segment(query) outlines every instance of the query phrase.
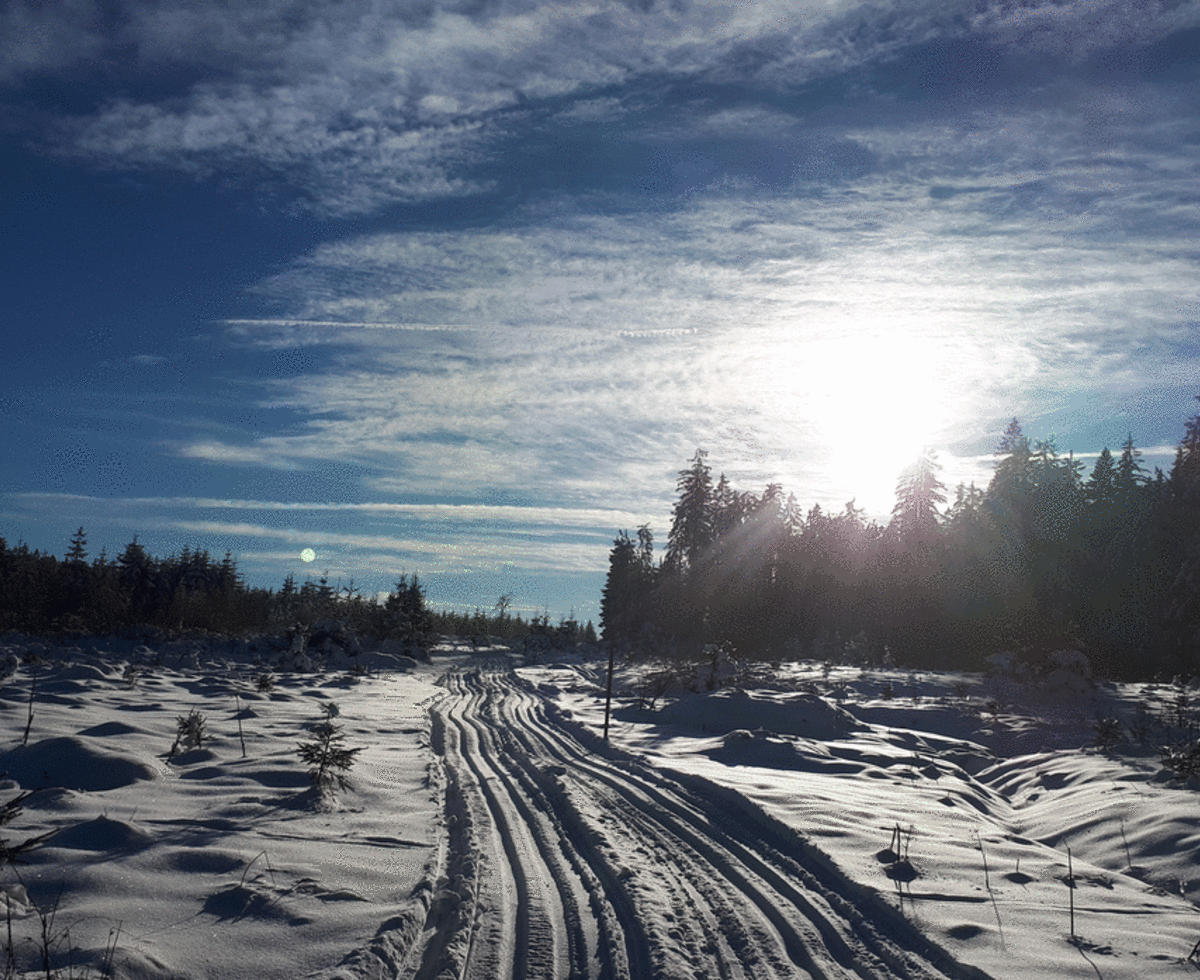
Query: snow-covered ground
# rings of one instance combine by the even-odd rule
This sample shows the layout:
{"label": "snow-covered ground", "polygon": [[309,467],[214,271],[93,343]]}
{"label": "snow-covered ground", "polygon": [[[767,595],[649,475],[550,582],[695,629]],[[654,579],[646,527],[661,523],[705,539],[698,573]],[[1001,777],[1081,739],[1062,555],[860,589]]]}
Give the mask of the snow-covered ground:
{"label": "snow-covered ground", "polygon": [[[0,803],[37,788],[1,835],[10,847],[36,834],[57,833],[0,876],[16,957],[5,973],[42,976],[43,918],[60,975],[136,978],[597,977],[1169,977],[1192,973],[1187,957],[1200,937],[1200,796],[1161,774],[1156,748],[1191,711],[1171,685],[1092,685],[1068,677],[1045,683],[796,663],[742,670],[697,695],[675,683],[655,698],[651,667],[623,665],[618,672],[609,747],[602,744],[604,663],[578,655],[531,667],[499,648],[442,647],[426,665],[378,653],[313,658],[316,672],[288,672],[245,645],[198,641],[154,648],[87,639],[65,649],[9,636],[0,658],[11,672],[0,684]],[[295,749],[333,701],[349,748],[362,748],[349,775],[353,788],[323,800],[312,791]],[[1093,748],[1095,718],[1117,714],[1136,730],[1109,753]],[[179,717],[203,713],[212,741],[171,754]],[[274,690],[259,691],[256,678],[273,671]]]}
{"label": "snow-covered ground", "polygon": [[[1045,681],[835,667],[830,672],[810,664],[787,664],[717,691],[662,698],[648,711],[646,668],[618,672],[617,689],[644,695],[618,699],[610,734],[613,744],[659,768],[697,776],[737,792],[788,827],[850,880],[883,896],[954,958],[999,978],[1176,976],[1193,971],[1185,961],[1200,937],[1200,798],[1197,787],[1170,781],[1161,770],[1157,744],[1185,734],[1178,726],[1181,700],[1200,708],[1195,692],[1172,685],[1094,685],[1061,675]],[[539,689],[582,726],[596,730],[603,722],[598,665],[582,664],[537,671]],[[1106,715],[1126,722],[1123,741],[1107,753],[1094,747],[1096,719]],[[1071,937],[1068,849],[1074,874],[1075,942]]]}

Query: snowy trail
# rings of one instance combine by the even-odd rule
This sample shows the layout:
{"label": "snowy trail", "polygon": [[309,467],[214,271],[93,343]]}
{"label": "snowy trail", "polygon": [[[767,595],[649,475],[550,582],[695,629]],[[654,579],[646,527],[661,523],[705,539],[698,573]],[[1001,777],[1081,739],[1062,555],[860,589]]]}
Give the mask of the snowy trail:
{"label": "snowy trail", "polygon": [[442,679],[449,695],[432,707],[432,743],[446,774],[444,887],[433,899],[422,936],[402,975],[416,979],[452,977],[470,980],[541,980],[547,978],[626,978],[630,980],[721,980],[805,978],[809,980],[928,980],[984,977],[932,947],[896,913],[875,902],[869,911],[860,910],[861,898],[839,876],[804,855],[743,799],[706,784],[689,785],[649,767],[613,759],[588,746],[547,711],[545,700],[506,667],[452,671]]}

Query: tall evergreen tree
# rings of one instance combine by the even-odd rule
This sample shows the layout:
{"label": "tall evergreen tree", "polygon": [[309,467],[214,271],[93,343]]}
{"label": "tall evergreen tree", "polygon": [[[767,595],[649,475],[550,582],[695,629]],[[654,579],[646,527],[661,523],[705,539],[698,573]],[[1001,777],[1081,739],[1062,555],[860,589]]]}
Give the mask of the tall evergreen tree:
{"label": "tall evergreen tree", "polygon": [[714,537],[719,538],[730,531],[739,524],[743,516],[739,495],[730,485],[726,475],[722,472],[712,493],[712,532]]}
{"label": "tall evergreen tree", "polygon": [[1115,477],[1114,481],[1117,494],[1123,501],[1130,502],[1146,481],[1146,473],[1141,465],[1142,453],[1135,448],[1131,433],[1123,445],[1120,458],[1116,465]]}
{"label": "tall evergreen tree", "polygon": [[[1185,434],[1178,447],[1169,478],[1173,497],[1181,502],[1192,503],[1200,501],[1200,413],[1189,418],[1185,423]],[[1200,394],[1195,398],[1200,402]]]}
{"label": "tall evergreen tree", "polygon": [[710,468],[707,463],[707,451],[698,448],[688,469],[680,471],[676,487],[679,498],[673,509],[673,521],[668,536],[666,559],[668,566],[683,572],[697,571],[703,552],[713,540],[713,489]]}
{"label": "tall evergreen tree", "polygon": [[936,458],[936,453],[926,449],[901,475],[896,488],[896,502],[893,509],[890,527],[899,540],[907,544],[927,543],[937,538],[940,528],[940,517],[938,506],[945,503],[944,485],[936,475],[942,468]]}
{"label": "tall evergreen tree", "polygon": [[135,622],[144,622],[153,611],[156,601],[154,577],[155,573],[155,563],[135,536],[117,559],[119,584],[128,598],[130,615]]}
{"label": "tall evergreen tree", "polygon": [[1100,454],[1093,469],[1091,476],[1085,485],[1085,494],[1089,503],[1103,507],[1112,503],[1116,493],[1116,467],[1111,453],[1106,446]]}
{"label": "tall evergreen tree", "polygon": [[424,589],[415,573],[410,577],[403,573],[384,603],[385,615],[389,634],[402,640],[411,648],[422,652],[430,645],[433,637],[433,618],[426,605]]}
{"label": "tall evergreen tree", "polygon": [[627,531],[622,530],[614,540],[609,557],[609,568],[602,592],[600,618],[603,638],[607,641],[632,639],[633,631],[634,608],[640,598],[637,549]]}
{"label": "tall evergreen tree", "polygon": [[65,561],[74,565],[81,565],[86,562],[87,554],[87,537],[84,529],[81,525],[71,540],[71,546],[65,556]]}
{"label": "tall evergreen tree", "polygon": [[994,496],[1023,492],[1032,481],[1032,455],[1028,438],[1023,433],[1018,421],[1015,417],[1009,424],[994,452],[997,458],[994,475],[988,489],[989,495]]}

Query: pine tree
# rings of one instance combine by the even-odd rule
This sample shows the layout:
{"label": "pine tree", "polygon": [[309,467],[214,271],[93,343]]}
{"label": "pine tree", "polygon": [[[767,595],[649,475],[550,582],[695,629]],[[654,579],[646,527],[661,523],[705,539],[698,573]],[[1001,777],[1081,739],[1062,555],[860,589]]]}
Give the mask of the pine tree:
{"label": "pine tree", "polygon": [[[1200,500],[1200,414],[1191,416],[1185,423],[1185,434],[1178,447],[1169,478],[1173,497],[1177,500],[1188,503]],[[1200,402],[1200,394],[1195,398]]]}
{"label": "pine tree", "polygon": [[1114,485],[1117,495],[1126,503],[1130,502],[1145,483],[1146,479],[1146,474],[1140,462],[1142,455],[1134,446],[1132,436],[1130,433],[1122,447],[1122,454],[1116,466]]}
{"label": "pine tree", "polygon": [[155,603],[154,575],[155,571],[154,563],[135,536],[117,559],[119,584],[123,592],[128,596],[130,617],[136,622],[144,621],[153,610]]}
{"label": "pine tree", "polygon": [[995,471],[988,489],[989,494],[994,496],[1023,491],[1032,481],[1032,456],[1028,438],[1023,434],[1018,420],[1014,418],[1009,424],[994,452],[998,458],[995,464]]}
{"label": "pine tree", "polygon": [[1085,485],[1085,491],[1087,499],[1090,503],[1103,507],[1111,503],[1116,493],[1116,469],[1111,452],[1106,446],[1099,456],[1089,479]]}
{"label": "pine tree", "polygon": [[944,485],[938,478],[937,474],[941,469],[934,452],[925,449],[916,462],[906,469],[896,485],[896,502],[893,509],[891,527],[899,539],[906,544],[926,543],[937,538],[940,527],[938,504],[945,504]]}
{"label": "pine tree", "polygon": [[627,531],[622,530],[614,540],[609,556],[609,567],[605,584],[602,590],[600,619],[602,636],[607,641],[631,639],[634,633],[635,606],[640,598],[639,563],[636,548]]}
{"label": "pine tree", "polygon": [[677,487],[679,498],[673,510],[673,522],[668,537],[666,559],[668,566],[686,573],[697,571],[704,551],[713,540],[713,491],[710,467],[706,464],[707,452],[698,448],[689,468],[680,472]]}
{"label": "pine tree", "polygon": [[86,544],[87,540],[84,528],[81,525],[71,540],[71,546],[65,556],[65,561],[74,565],[81,565],[86,562],[87,554]]}
{"label": "pine tree", "polygon": [[309,766],[308,773],[312,785],[323,795],[332,795],[336,789],[346,790],[352,788],[347,776],[362,748],[348,749],[344,747],[345,734],[342,726],[332,723],[339,713],[336,703],[330,702],[322,706],[323,719],[312,727],[312,739],[297,745],[297,753],[302,761]]}
{"label": "pine tree", "polygon": [[425,593],[417,575],[408,576],[403,573],[384,603],[384,613],[389,635],[402,639],[410,649],[422,653],[431,645],[434,629],[432,616],[425,603]]}

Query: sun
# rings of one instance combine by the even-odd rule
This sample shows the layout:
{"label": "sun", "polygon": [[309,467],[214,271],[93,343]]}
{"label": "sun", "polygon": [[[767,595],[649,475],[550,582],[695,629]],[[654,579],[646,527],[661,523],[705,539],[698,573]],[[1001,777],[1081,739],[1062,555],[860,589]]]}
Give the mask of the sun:
{"label": "sun", "polygon": [[950,367],[942,363],[945,355],[923,338],[877,332],[852,338],[830,338],[802,345],[805,364],[799,383],[804,389],[803,410],[828,454],[828,481],[841,487],[873,516],[891,512],[897,478],[927,448],[935,449],[953,415],[952,397],[948,382]]}
{"label": "sun", "polygon": [[300,552],[300,557],[305,563],[310,563],[316,559],[316,552],[311,548],[305,548]]}

